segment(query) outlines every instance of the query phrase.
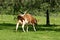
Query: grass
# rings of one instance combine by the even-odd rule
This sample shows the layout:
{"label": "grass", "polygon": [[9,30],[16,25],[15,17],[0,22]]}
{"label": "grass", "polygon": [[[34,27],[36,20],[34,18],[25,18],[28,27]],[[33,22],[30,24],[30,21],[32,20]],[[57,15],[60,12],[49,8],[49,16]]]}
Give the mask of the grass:
{"label": "grass", "polygon": [[34,32],[32,27],[30,26],[29,25],[29,29],[30,27],[29,32],[22,32],[21,26],[20,25],[17,32],[15,32],[16,20],[12,19],[15,18],[11,15],[3,15],[3,18],[0,14],[0,40],[60,40],[60,27],[59,23],[60,25],[60,21],[59,17],[56,17],[56,20],[54,19],[55,17],[50,17],[50,21],[51,25],[49,26],[44,25],[46,24],[46,20],[45,17],[41,17],[37,16],[36,17],[38,21],[38,24],[36,28],[37,30],[38,31]]}

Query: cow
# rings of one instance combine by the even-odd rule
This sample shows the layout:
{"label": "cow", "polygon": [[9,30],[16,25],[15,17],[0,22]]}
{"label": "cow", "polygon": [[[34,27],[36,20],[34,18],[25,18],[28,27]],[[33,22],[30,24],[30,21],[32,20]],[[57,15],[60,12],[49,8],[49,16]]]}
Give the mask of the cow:
{"label": "cow", "polygon": [[[37,22],[36,18],[34,18],[31,14],[27,13],[28,14],[19,14],[17,17],[18,21],[17,19],[16,30],[16,32],[20,23],[22,25],[22,29],[24,33],[25,32],[24,27],[26,24],[31,24],[33,27],[34,31],[36,31],[35,26],[36,24],[37,26]],[[27,33],[28,31],[28,25],[27,27]]]}

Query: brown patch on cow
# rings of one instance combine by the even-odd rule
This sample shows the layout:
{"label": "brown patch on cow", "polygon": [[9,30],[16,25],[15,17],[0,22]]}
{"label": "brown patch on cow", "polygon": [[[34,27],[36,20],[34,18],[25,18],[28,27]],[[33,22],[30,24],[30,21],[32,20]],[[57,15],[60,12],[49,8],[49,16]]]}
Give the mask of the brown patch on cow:
{"label": "brown patch on cow", "polygon": [[24,19],[25,20],[20,14],[19,16],[18,14],[17,19],[22,21],[22,23]]}

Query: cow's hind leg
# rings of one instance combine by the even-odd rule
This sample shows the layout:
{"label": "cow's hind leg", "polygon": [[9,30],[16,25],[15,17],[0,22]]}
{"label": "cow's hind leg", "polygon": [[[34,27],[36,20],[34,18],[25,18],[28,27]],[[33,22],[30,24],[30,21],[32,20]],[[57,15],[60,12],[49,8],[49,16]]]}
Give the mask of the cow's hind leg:
{"label": "cow's hind leg", "polygon": [[19,21],[16,25],[16,32],[17,30],[19,25]]}
{"label": "cow's hind leg", "polygon": [[33,27],[34,31],[36,31],[35,26],[33,23]]}

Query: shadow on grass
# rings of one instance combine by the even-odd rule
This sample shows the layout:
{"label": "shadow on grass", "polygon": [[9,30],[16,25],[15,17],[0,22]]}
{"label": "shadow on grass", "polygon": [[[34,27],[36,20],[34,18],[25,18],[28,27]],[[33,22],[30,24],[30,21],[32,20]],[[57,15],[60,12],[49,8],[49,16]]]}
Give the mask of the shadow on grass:
{"label": "shadow on grass", "polygon": [[5,23],[1,23],[0,26],[15,26],[17,24]]}
{"label": "shadow on grass", "polygon": [[50,25],[37,25],[36,30],[37,28],[37,32],[38,30],[43,31],[60,31],[60,25],[57,25],[54,24]]}
{"label": "shadow on grass", "polygon": [[[44,25],[37,25],[36,27],[37,31],[60,31],[60,25],[53,25],[55,24],[51,25],[46,25],[42,24]],[[15,30],[16,26],[16,24],[7,23],[3,23],[1,24],[0,25],[0,30],[8,29],[9,30]],[[30,24],[29,27],[29,31],[33,31],[33,28]],[[21,24],[18,29],[18,31],[22,31]]]}
{"label": "shadow on grass", "polygon": [[[3,29],[10,30],[14,30],[15,32],[16,28],[16,24],[8,23],[0,23],[0,30],[5,30]],[[20,26],[22,25],[19,26],[18,31],[21,31],[22,29]]]}

